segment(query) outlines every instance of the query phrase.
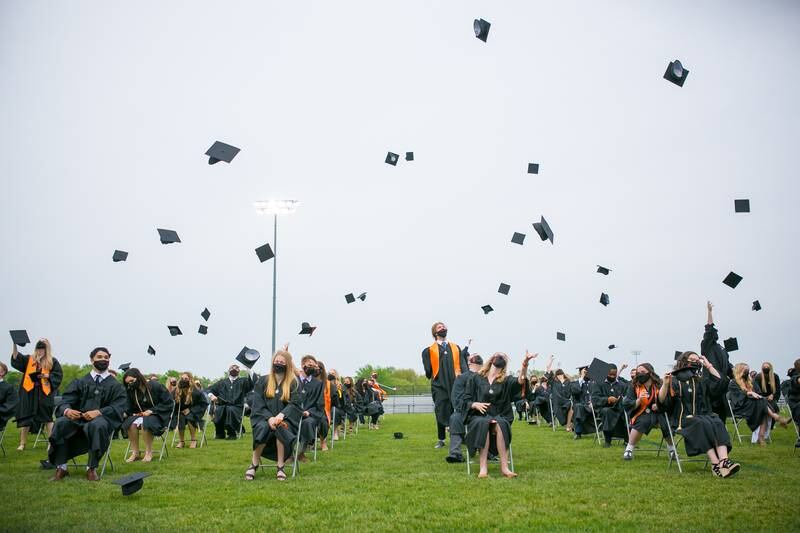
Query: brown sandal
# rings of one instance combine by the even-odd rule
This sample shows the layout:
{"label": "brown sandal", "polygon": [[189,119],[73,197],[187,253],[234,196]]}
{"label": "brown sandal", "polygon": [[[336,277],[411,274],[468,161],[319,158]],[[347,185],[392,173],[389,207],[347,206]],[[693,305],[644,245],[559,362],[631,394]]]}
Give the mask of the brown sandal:
{"label": "brown sandal", "polygon": [[177,448],[184,448],[185,442],[186,441],[180,440],[176,446],[174,447]]}

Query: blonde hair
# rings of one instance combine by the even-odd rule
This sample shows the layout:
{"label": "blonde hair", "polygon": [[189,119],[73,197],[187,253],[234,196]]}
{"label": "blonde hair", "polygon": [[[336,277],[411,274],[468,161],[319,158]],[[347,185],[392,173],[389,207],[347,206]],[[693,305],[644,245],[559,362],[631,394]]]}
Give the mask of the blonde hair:
{"label": "blonde hair", "polygon": [[775,376],[774,369],[772,364],[768,362],[764,362],[762,365],[762,370],[760,374],[760,380],[762,393],[766,390],[766,384],[763,369],[766,365],[769,369],[770,373],[769,379],[772,392],[773,390],[773,395],[776,391],[776,381]]}
{"label": "blonde hair", "polygon": [[[192,405],[192,393],[194,389],[194,380],[193,376],[191,372],[186,371],[182,372],[178,378],[178,386],[175,387],[176,394],[175,395],[176,401],[182,405]],[[184,389],[182,389],[179,385],[181,378],[184,374],[188,375],[189,379],[189,386]]]}
{"label": "blonde hair", "polygon": [[497,373],[495,378],[495,382],[502,383],[505,379],[509,361],[507,354],[500,352],[496,352],[490,357],[486,361],[478,373],[483,377],[487,377],[491,369],[492,364],[496,357],[505,357],[506,361],[506,367],[496,370]]}
{"label": "blonde hair", "polygon": [[737,363],[734,368],[734,378],[736,382],[740,388],[743,392],[749,392],[753,391],[752,382],[748,371],[746,379],[743,376],[743,369],[750,367],[745,363]]}
{"label": "blonde hair", "polygon": [[[291,386],[294,381],[294,374],[295,370],[290,352],[283,350],[277,350],[272,359],[273,365],[276,358],[280,356],[286,361],[286,370],[282,381],[280,385],[280,400],[284,402],[289,402],[291,395]],[[265,389],[265,397],[270,398],[275,398],[278,385],[274,370],[269,373],[267,385]]]}
{"label": "blonde hair", "polygon": [[42,338],[37,341],[37,345],[40,342],[45,344],[45,353],[43,357],[39,358],[36,355],[37,351],[34,347],[34,351],[31,356],[39,365],[42,370],[48,371],[52,370],[53,365],[53,361],[52,348],[50,343],[48,339]]}

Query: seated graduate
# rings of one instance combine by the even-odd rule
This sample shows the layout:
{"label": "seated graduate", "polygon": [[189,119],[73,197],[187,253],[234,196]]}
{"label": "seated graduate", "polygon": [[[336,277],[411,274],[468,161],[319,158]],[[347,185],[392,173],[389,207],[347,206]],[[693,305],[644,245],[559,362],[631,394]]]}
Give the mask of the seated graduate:
{"label": "seated graduate", "polygon": [[214,383],[209,389],[208,399],[215,404],[214,419],[216,438],[221,439],[236,440],[241,427],[245,398],[249,392],[253,390],[253,382],[246,369],[246,374],[242,377],[239,365],[235,363],[229,366],[228,376]]}
{"label": "seated graduate", "polygon": [[554,377],[548,376],[551,385],[553,413],[561,426],[565,426],[567,431],[572,431],[572,419],[573,415],[571,397],[570,391],[571,385],[569,378],[560,367],[555,372]]}
{"label": "seated graduate", "polygon": [[23,374],[19,384],[16,417],[16,423],[20,431],[20,439],[17,451],[23,451],[26,445],[27,436],[30,431],[37,431],[43,423],[48,438],[52,430],[55,404],[54,398],[58,395],[58,389],[61,383],[63,375],[61,366],[57,358],[53,356],[50,342],[46,339],[39,339],[36,344],[32,355],[19,354],[16,344],[12,341],[11,365]]}
{"label": "seated graduate", "polygon": [[[740,469],[740,465],[731,461],[728,456],[732,446],[730,437],[724,423],[717,414],[710,410],[708,402],[709,396],[718,396],[717,388],[723,387],[726,383],[715,368],[706,358],[691,351],[682,353],[677,359],[675,370],[665,375],[658,396],[659,406],[670,414],[670,423],[683,438],[687,455],[691,457],[706,453],[712,465],[712,473],[718,477],[728,477],[734,474]],[[700,376],[703,367],[707,372]]]}
{"label": "seated graduate", "polygon": [[536,393],[539,383],[539,379],[535,373],[530,374],[525,390],[521,396],[524,396],[524,401],[526,409],[527,420],[529,425],[538,425],[537,416],[537,409],[534,403],[536,397]]}
{"label": "seated graduate", "polygon": [[506,375],[506,370],[509,360],[507,355],[499,352],[492,355],[478,372],[468,381],[464,396],[464,400],[469,409],[466,422],[467,426],[466,442],[468,449],[480,450],[480,465],[479,478],[488,478],[488,456],[490,452],[499,455],[502,476],[511,478],[518,476],[508,468],[508,447],[511,442],[511,426],[513,419],[512,403],[517,399],[526,386],[528,363],[539,354],[529,354],[526,350],[519,376],[515,378]]}
{"label": "seated graduate", "polygon": [[651,364],[647,363],[642,363],[635,368],[636,378],[627,389],[623,402],[623,406],[629,414],[630,428],[629,441],[623,454],[623,460],[633,460],[634,449],[643,435],[649,434],[652,428],[660,427],[670,455],[674,455],[674,445],[669,437],[669,431],[666,426],[667,422],[657,404],[658,394],[662,384],[661,379],[656,374]]}
{"label": "seated graduate", "polygon": [[[469,382],[476,373],[480,371],[483,364],[483,358],[478,354],[470,354],[467,359],[468,363],[468,369],[456,377],[451,394],[452,406],[454,410],[449,420],[450,442],[449,454],[445,458],[448,463],[459,463],[465,461],[461,452],[461,445],[464,439],[466,432],[465,419],[469,410],[466,398],[466,392]],[[467,451],[471,454],[472,450]]]}
{"label": "seated graduate", "polygon": [[185,431],[188,426],[190,437],[189,448],[197,448],[196,432],[202,430],[205,415],[209,402],[203,393],[195,384],[195,380],[190,372],[182,372],[174,393],[175,409],[173,418],[177,420],[177,426],[179,433],[179,441],[175,448],[183,448],[185,444]]}
{"label": "seated graduate", "polygon": [[319,432],[320,442],[320,447],[321,451],[328,451],[327,440],[331,424],[332,408],[331,385],[325,365],[321,360],[317,360],[317,375],[315,379],[319,380],[322,384],[323,396],[323,403],[324,415],[320,420],[320,428]]}
{"label": "seated graduate", "polygon": [[[778,402],[781,396],[781,385],[779,379],[775,374],[773,365],[769,362],[765,362],[761,364],[762,371],[753,379],[753,390],[766,399],[769,407],[774,413],[780,413],[780,409]],[[760,434],[760,430],[758,429],[752,433],[751,439],[753,444],[758,442]],[[767,427],[766,433],[762,436],[766,439],[770,437],[771,429],[774,424],[774,419]]]}
{"label": "seated graduate", "polygon": [[343,424],[345,412],[344,411],[344,393],[342,384],[339,378],[339,374],[335,369],[331,369],[328,373],[327,379],[330,383],[331,393],[331,402],[332,410],[336,412],[332,416],[332,427],[333,441],[339,440],[339,431]]}
{"label": "seated graduate", "polygon": [[519,421],[522,421],[523,419],[528,413],[531,408],[531,404],[529,402],[529,396],[533,397],[533,392],[531,389],[536,378],[534,374],[528,378],[528,385],[524,391],[520,394],[520,398],[515,401],[514,405]]}
{"label": "seated graduate", "polygon": [[377,418],[375,418],[371,428],[377,430],[381,428],[378,426],[379,417],[384,414],[383,402],[386,398],[387,394],[377,383],[376,378],[370,378],[367,382],[367,386],[372,389],[372,401],[369,406],[371,411],[375,411],[377,414]]}
{"label": "seated graduate", "polygon": [[548,378],[545,374],[538,380],[538,384],[534,389],[532,402],[533,406],[547,423],[549,425],[553,423],[553,419],[550,407],[551,391]]}
{"label": "seated graduate", "polygon": [[178,383],[178,379],[175,377],[168,377],[166,381],[166,387],[168,392],[173,396],[174,396]]}
{"label": "seated graduate", "polygon": [[287,477],[284,469],[285,461],[291,457],[296,439],[299,421],[302,415],[299,390],[300,384],[296,376],[291,354],[285,350],[277,350],[272,359],[272,366],[269,375],[260,377],[255,385],[251,411],[251,419],[253,438],[253,452],[250,465],[245,473],[245,480],[253,480],[262,456],[277,462],[276,478],[283,482]]}
{"label": "seated graduate", "polygon": [[[126,460],[127,464],[136,461],[151,462],[153,454],[153,437],[163,435],[174,407],[174,402],[166,388],[156,380],[147,381],[142,373],[136,368],[130,368],[123,374],[123,381],[127,390],[127,403],[126,412],[127,416],[123,422],[122,427],[127,433],[130,444],[130,455]],[[145,445],[145,452],[143,460],[140,456],[139,433],[142,432]]]}
{"label": "seated graduate", "polygon": [[707,303],[707,322],[701,344],[701,353],[717,371],[720,376],[722,382],[719,390],[714,391],[709,399],[712,411],[717,414],[724,423],[728,415],[728,408],[726,399],[726,395],[728,384],[728,380],[733,377],[733,367],[730,363],[728,354],[722,345],[719,344],[719,335],[714,323],[713,316],[713,305],[709,300]]}
{"label": "seated graduate", "polygon": [[57,418],[50,439],[49,462],[58,467],[51,481],[59,481],[68,475],[67,463],[71,458],[88,453],[87,479],[91,481],[100,480],[96,470],[100,460],[110,445],[112,433],[122,424],[127,402],[125,387],[108,373],[111,354],[106,347],[96,347],[89,355],[93,367],[89,374],[74,380],[68,386],[56,408]]}
{"label": "seated graduate", "polygon": [[596,415],[600,418],[599,422],[604,435],[604,447],[610,447],[612,438],[616,437],[621,438],[627,443],[628,435],[621,401],[626,388],[617,378],[617,368],[615,364],[609,364],[606,379],[598,383],[594,383],[592,390],[592,403]]}
{"label": "seated graduate", "polygon": [[755,392],[751,378],[749,367],[746,363],[737,363],[734,368],[734,378],[729,381],[728,393],[733,413],[738,417],[744,419],[751,431],[760,431],[757,441],[760,446],[765,446],[765,436],[772,419],[783,427],[788,425],[789,419],[781,416],[772,410],[766,398]]}
{"label": "seated graduate", "polygon": [[0,432],[3,432],[8,422],[15,414],[18,401],[18,394],[14,386],[4,380],[8,372],[8,368],[4,363],[0,362]]}
{"label": "seated graduate", "polygon": [[581,439],[586,427],[593,427],[593,423],[590,410],[592,382],[588,374],[588,366],[583,366],[578,368],[579,376],[578,380],[572,382],[570,390],[573,404],[574,440]]}
{"label": "seated graduate", "polygon": [[[790,410],[793,419],[796,426],[800,427],[800,358],[794,361],[793,366],[788,372],[788,383],[786,395],[787,404]],[[794,446],[800,449],[800,437],[799,436]]]}
{"label": "seated graduate", "polygon": [[354,431],[353,426],[358,418],[359,412],[358,399],[356,394],[356,390],[354,385],[353,378],[348,376],[344,378],[343,383],[342,401],[343,409],[349,423],[347,430],[348,434],[350,434]]}
{"label": "seated graduate", "polygon": [[322,423],[322,419],[326,417],[324,409],[324,400],[323,383],[315,378],[319,372],[316,358],[311,355],[306,355],[301,360],[301,366],[299,374],[299,388],[300,408],[302,412],[302,423],[300,427],[300,442],[301,450],[297,459],[303,462],[307,461],[305,454],[306,448],[316,440],[318,430]]}
{"label": "seated graduate", "polygon": [[382,405],[378,399],[378,395],[375,390],[371,387],[368,379],[362,378],[356,382],[356,390],[363,415],[367,418],[368,424],[368,429],[379,429],[378,422],[380,416],[382,412]]}

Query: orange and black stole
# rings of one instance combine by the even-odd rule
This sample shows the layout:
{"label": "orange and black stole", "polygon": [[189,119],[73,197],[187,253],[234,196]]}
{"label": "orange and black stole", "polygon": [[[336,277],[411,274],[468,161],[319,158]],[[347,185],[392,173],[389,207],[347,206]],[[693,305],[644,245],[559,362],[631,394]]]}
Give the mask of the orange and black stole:
{"label": "orange and black stole", "polygon": [[[437,377],[439,370],[439,345],[435,341],[429,348],[432,371],[432,380]],[[455,375],[458,376],[461,374],[460,359],[460,348],[454,343],[448,341],[453,360],[453,366],[455,370]]]}

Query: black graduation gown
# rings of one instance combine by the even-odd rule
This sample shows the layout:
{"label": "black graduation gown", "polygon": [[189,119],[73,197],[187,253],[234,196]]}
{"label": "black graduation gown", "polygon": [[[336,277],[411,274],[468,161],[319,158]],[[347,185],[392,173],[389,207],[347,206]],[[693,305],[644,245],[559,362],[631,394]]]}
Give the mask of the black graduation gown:
{"label": "black graduation gown", "polygon": [[578,380],[571,382],[570,392],[573,402],[573,421],[576,422],[580,421],[583,426],[584,433],[587,433],[588,424],[593,427],[589,405],[591,401],[591,389],[592,381]]}
{"label": "black graduation gown", "polygon": [[[178,393],[180,389],[175,389],[175,406],[172,425],[173,429],[176,425],[180,430],[184,430],[187,423],[199,429],[203,429],[204,416],[208,406],[209,402],[205,394],[196,388],[192,388],[191,395],[191,403],[184,403]],[[189,409],[189,414],[185,415],[183,413],[184,409]]]}
{"label": "black graduation gown", "polygon": [[552,391],[549,385],[545,388],[540,384],[533,391],[532,403],[538,410],[541,415],[548,424],[552,424],[552,415],[550,407],[550,403]]}
{"label": "black graduation gown", "polygon": [[753,384],[754,391],[760,395],[766,398],[771,395],[773,396],[772,401],[766,400],[771,410],[775,413],[779,413],[779,409],[778,402],[781,396],[781,389],[779,379],[775,375],[775,385],[774,390],[771,384],[770,376],[764,376],[764,388],[761,384],[762,376],[760,372],[756,377]]}
{"label": "black graduation gown", "polygon": [[358,400],[358,396],[352,387],[349,389],[345,387],[343,391],[342,403],[344,412],[346,413],[348,420],[352,423],[356,421],[359,411]]}
{"label": "black graduation gown", "polygon": [[136,419],[135,413],[151,410],[153,414],[142,418],[142,429],[151,432],[155,437],[163,434],[174,408],[174,403],[167,389],[156,380],[146,381],[146,390],[142,391],[137,388],[127,390],[127,398],[126,417],[122,424],[122,429],[127,432],[132,424]]}
{"label": "black graduation gown", "polygon": [[[51,447],[49,453],[50,464],[64,464],[71,458],[89,452],[89,466],[96,467],[109,445],[114,431],[121,426],[127,403],[125,387],[110,374],[97,385],[91,373],[72,381],[63,394],[56,410],[57,418],[50,437]],[[89,422],[83,420],[73,421],[64,416],[64,411],[69,408],[83,412],[98,410],[103,414]]]}
{"label": "black graduation gown", "polygon": [[[231,434],[237,434],[241,426],[243,409],[246,395],[253,389],[253,383],[250,377],[246,375],[242,376],[241,375],[232,381],[226,377],[213,384],[208,391],[217,397],[217,403],[214,414],[214,422],[216,426],[221,426]],[[217,434],[221,433],[220,428],[218,428]]]}
{"label": "black graduation gown", "polygon": [[625,395],[622,401],[623,407],[628,414],[631,428],[648,435],[653,427],[660,427],[665,438],[669,435],[666,425],[667,422],[658,406],[657,398],[659,390],[654,384],[648,387],[648,391],[650,395],[650,402],[648,407],[637,415],[638,409],[634,409],[638,396],[634,385],[629,383],[626,388]]}
{"label": "black graduation gown", "polygon": [[711,411],[706,400],[707,395],[719,395],[719,390],[725,381],[716,378],[709,374],[704,378],[692,377],[685,383],[673,378],[670,392],[663,403],[659,402],[659,407],[669,414],[671,426],[684,437],[685,448],[688,456],[697,456],[705,453],[710,449],[725,445],[729,452],[732,448],[731,440],[724,423],[717,414]]}
{"label": "black graduation gown", "polygon": [[561,425],[565,426],[567,421],[569,409],[571,408],[570,382],[568,380],[562,383],[554,377],[549,381],[551,389],[551,395],[554,414]]}
{"label": "black graduation gown", "polygon": [[[468,432],[465,440],[469,450],[481,449],[485,446],[492,422],[496,422],[498,428],[502,431],[506,448],[511,442],[511,428],[514,418],[512,403],[517,400],[522,392],[524,386],[519,383],[517,378],[507,375],[502,383],[496,381],[490,385],[488,378],[476,373],[466,384],[464,396],[465,405],[470,406],[475,402],[486,402],[491,403],[485,414],[471,408],[467,412],[466,424]],[[497,455],[496,439],[490,438],[490,453]]]}
{"label": "black graduation gown", "polygon": [[465,420],[468,410],[468,405],[466,399],[466,390],[468,383],[475,374],[468,369],[456,378],[452,390],[452,405],[454,409],[449,421],[450,434],[462,435],[466,433]]}
{"label": "black graduation gown", "polygon": [[[29,427],[40,424],[52,422],[55,405],[54,399],[57,395],[63,376],[62,368],[57,359],[53,357],[53,364],[49,378],[51,390],[50,394],[46,395],[39,382],[34,380],[34,388],[30,391],[24,390],[23,385],[24,379],[20,379],[16,417],[17,427]],[[17,370],[25,374],[30,356],[18,353],[17,357],[11,359],[11,365]]]}
{"label": "black graduation gown", "polygon": [[0,432],[4,429],[8,421],[14,416],[18,402],[18,395],[15,387],[4,380],[0,382]]}
{"label": "black graduation gown", "polygon": [[[251,408],[251,419],[253,438],[253,449],[262,444],[266,445],[260,455],[274,461],[277,460],[277,440],[280,440],[284,447],[284,460],[289,459],[292,455],[297,435],[298,425],[302,416],[302,410],[300,404],[299,383],[295,377],[289,377],[292,381],[289,401],[281,400],[280,387],[276,392],[275,398],[267,398],[265,394],[269,376],[264,376],[259,378],[255,385]],[[268,425],[268,419],[283,413],[287,428],[280,425],[274,430]],[[307,424],[304,420],[303,425]]]}
{"label": "black graduation gown", "polygon": [[[451,350],[448,343],[440,344],[439,355],[439,367],[437,376],[433,378],[433,372],[430,355],[430,346],[424,349],[421,356],[426,377],[431,380],[431,391],[437,423],[442,426],[447,426],[453,410],[451,399],[452,388],[456,377]],[[463,373],[468,369],[468,347],[459,348],[460,367]]]}
{"label": "black graduation gown", "polygon": [[722,345],[719,344],[719,336],[718,332],[713,324],[706,324],[704,334],[701,344],[701,353],[718,372],[723,382],[720,389],[717,393],[713,393],[705,400],[710,404],[710,409],[718,415],[724,423],[728,414],[728,409],[725,395],[727,390],[728,382],[732,375],[733,366],[729,363],[729,355]]}
{"label": "black graduation gown", "polygon": [[[611,432],[613,437],[627,438],[627,430],[624,421],[622,402],[622,397],[626,389],[625,385],[618,381],[610,382],[607,379],[599,383],[594,383],[592,388],[591,397],[596,416],[600,418],[601,426],[601,430],[605,432]],[[613,396],[620,399],[612,405],[608,402],[608,398]]]}
{"label": "black graduation gown", "polygon": [[728,383],[728,396],[730,400],[733,411],[736,416],[745,420],[747,425],[752,432],[761,425],[767,415],[768,405],[766,398],[756,399],[747,397],[746,391],[742,390],[734,378]]}
{"label": "black graduation gown", "polygon": [[800,373],[795,372],[794,368],[790,373],[788,389],[786,395],[787,404],[789,407],[792,414],[792,417],[796,424],[800,425]]}
{"label": "black graduation gown", "polygon": [[321,381],[312,378],[308,382],[304,382],[299,378],[299,390],[298,388],[300,412],[309,411],[309,416],[303,418],[303,422],[300,431],[300,441],[302,445],[313,443],[323,418],[326,418],[324,407],[324,396],[323,385]]}

